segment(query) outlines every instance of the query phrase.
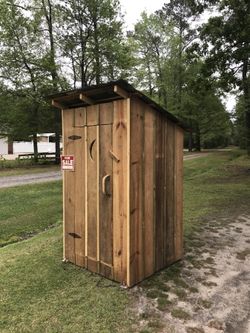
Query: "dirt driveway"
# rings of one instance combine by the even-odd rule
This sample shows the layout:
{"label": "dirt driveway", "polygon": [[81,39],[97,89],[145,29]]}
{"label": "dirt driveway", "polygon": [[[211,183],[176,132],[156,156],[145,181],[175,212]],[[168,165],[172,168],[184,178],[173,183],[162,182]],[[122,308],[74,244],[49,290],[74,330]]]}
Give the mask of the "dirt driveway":
{"label": "dirt driveway", "polygon": [[184,155],[184,161],[186,160],[190,160],[195,159],[201,157],[205,157],[210,153],[191,153],[193,154]]}
{"label": "dirt driveway", "polygon": [[[40,183],[54,181],[62,179],[62,175],[61,171],[52,171],[48,172],[38,173],[33,173],[26,175],[8,176],[4,177],[0,177],[0,188],[4,188],[17,186],[36,183]],[[188,160],[193,159],[200,157],[204,157],[208,154],[205,153],[201,154],[199,153],[195,153],[190,155],[184,156],[184,160]]]}
{"label": "dirt driveway", "polygon": [[210,221],[203,227],[202,232],[194,234],[186,248],[184,260],[172,268],[172,272],[167,270],[162,271],[154,278],[144,282],[133,291],[139,294],[137,308],[139,326],[137,331],[142,332],[187,333],[250,333],[250,215],[241,215],[241,216]]}

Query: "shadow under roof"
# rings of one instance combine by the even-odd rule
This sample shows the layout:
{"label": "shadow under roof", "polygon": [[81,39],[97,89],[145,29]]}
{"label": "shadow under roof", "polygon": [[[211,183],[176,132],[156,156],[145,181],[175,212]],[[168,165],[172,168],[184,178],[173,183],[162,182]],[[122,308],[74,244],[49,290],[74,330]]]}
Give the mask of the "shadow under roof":
{"label": "shadow under roof", "polygon": [[158,104],[141,92],[137,90],[125,80],[116,80],[118,81],[113,81],[103,84],[96,85],[64,92],[51,95],[49,97],[52,101],[52,105],[60,109],[76,108],[81,107],[85,107],[89,105],[104,103],[126,98],[130,98],[134,96],[142,100],[156,110],[181,127],[185,129],[185,127],[180,120],[170,113],[163,108]]}

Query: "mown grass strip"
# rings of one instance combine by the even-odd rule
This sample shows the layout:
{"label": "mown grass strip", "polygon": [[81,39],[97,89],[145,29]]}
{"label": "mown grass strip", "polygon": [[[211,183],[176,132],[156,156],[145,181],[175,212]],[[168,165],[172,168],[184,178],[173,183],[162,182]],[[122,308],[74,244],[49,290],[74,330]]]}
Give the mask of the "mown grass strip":
{"label": "mown grass strip", "polygon": [[13,176],[23,175],[30,174],[40,173],[54,171],[59,171],[60,167],[59,166],[51,165],[46,165],[37,164],[39,165],[27,164],[23,164],[23,161],[18,164],[15,160],[13,164],[9,163],[14,161],[8,161],[7,160],[8,164],[4,165],[0,163],[0,177]]}
{"label": "mown grass strip", "polygon": [[11,245],[0,249],[0,285],[1,291],[0,300],[0,332],[33,332],[40,333],[47,332],[94,332],[92,333],[127,332],[130,322],[128,313],[130,300],[127,292],[120,288],[119,285],[72,265],[62,263],[62,230],[60,226],[38,235],[27,241]]}
{"label": "mown grass strip", "polygon": [[206,157],[187,161],[184,162],[184,217],[185,235],[187,239],[195,229],[199,231],[199,227],[203,225],[206,220],[210,218],[227,216],[231,214],[249,210],[250,204],[250,160],[240,149],[227,152],[219,152],[210,154]]}
{"label": "mown grass strip", "polygon": [[55,182],[21,186],[12,188],[0,189],[0,247],[25,239],[54,225],[61,223],[62,219],[62,183],[59,181]]}

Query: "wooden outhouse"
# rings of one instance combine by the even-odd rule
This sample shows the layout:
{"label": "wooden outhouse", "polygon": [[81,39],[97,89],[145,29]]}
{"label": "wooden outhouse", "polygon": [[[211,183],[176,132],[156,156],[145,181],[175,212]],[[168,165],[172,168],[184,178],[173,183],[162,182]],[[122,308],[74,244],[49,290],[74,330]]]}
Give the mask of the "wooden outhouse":
{"label": "wooden outhouse", "polygon": [[63,152],[62,161],[63,165],[64,259],[70,262],[130,287],[159,270],[180,259],[183,253],[183,130],[178,120],[150,99],[123,80],[58,94],[53,96],[52,104],[62,110],[63,134]]}

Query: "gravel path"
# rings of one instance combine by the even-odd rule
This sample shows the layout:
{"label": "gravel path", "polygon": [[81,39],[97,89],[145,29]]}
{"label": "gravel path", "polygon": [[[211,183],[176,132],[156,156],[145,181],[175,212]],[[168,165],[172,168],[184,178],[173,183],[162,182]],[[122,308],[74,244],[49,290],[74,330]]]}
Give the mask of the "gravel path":
{"label": "gravel path", "polygon": [[39,173],[24,175],[12,176],[0,177],[0,188],[4,188],[17,186],[36,183],[40,183],[54,181],[62,179],[62,175],[61,171],[51,171],[49,172]]}
{"label": "gravel path", "polygon": [[190,160],[195,159],[201,157],[205,157],[210,153],[193,153],[195,154],[185,155],[184,156],[184,160]]}

